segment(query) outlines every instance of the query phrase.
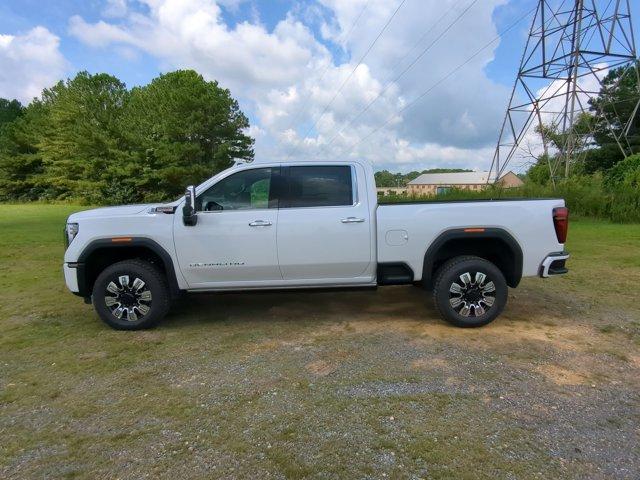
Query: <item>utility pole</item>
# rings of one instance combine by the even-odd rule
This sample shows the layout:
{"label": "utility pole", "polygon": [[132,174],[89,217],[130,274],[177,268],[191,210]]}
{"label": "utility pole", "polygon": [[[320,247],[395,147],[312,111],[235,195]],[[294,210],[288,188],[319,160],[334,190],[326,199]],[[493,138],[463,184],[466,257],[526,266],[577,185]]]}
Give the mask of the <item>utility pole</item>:
{"label": "utility pole", "polygon": [[568,71],[567,86],[567,97],[570,97],[570,106],[568,114],[564,116],[564,120],[563,131],[568,131],[567,140],[567,146],[565,150],[565,178],[569,177],[570,162],[574,154],[574,150],[576,145],[576,133],[574,128],[576,99],[578,91],[578,71],[579,67],[582,26],[583,8],[583,0],[576,0],[575,5],[572,41],[572,64]]}
{"label": "utility pole", "polygon": [[[590,111],[589,100],[598,96],[602,87],[602,82],[608,71],[615,68],[622,68],[624,72],[621,76],[634,75],[639,78],[638,65],[629,0],[539,0],[500,132],[492,163],[491,170],[498,179],[511,161],[521,159],[532,151],[531,143],[542,139],[542,145],[533,145],[537,151],[555,155],[549,166],[552,181],[564,163],[564,177],[569,177],[571,163],[575,161],[589,135],[575,130],[582,113]],[[607,125],[626,125],[619,134],[610,131],[625,158],[630,152],[626,136],[632,118],[605,119]],[[554,128],[563,145],[556,145],[556,152],[549,151],[550,146],[543,130],[546,126]],[[640,106],[640,90],[637,101]]]}

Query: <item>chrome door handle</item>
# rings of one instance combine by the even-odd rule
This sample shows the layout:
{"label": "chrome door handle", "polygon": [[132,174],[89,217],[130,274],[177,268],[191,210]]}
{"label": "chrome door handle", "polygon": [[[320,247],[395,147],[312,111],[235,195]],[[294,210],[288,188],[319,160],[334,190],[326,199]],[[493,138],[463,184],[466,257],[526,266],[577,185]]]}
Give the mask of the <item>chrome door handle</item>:
{"label": "chrome door handle", "polygon": [[249,226],[254,227],[260,227],[271,226],[273,222],[261,220],[256,220],[249,223]]}
{"label": "chrome door handle", "polygon": [[365,219],[363,218],[352,217],[348,217],[341,220],[342,223],[361,223],[365,221]]}

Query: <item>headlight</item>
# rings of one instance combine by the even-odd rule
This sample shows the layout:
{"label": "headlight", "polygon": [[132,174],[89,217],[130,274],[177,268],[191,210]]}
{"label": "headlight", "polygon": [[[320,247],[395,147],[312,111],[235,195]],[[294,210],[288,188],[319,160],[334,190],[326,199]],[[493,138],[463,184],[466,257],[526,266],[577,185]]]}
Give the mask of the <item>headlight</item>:
{"label": "headlight", "polygon": [[79,230],[79,226],[78,223],[67,223],[65,229],[65,235],[66,245],[68,246],[73,240],[77,234]]}

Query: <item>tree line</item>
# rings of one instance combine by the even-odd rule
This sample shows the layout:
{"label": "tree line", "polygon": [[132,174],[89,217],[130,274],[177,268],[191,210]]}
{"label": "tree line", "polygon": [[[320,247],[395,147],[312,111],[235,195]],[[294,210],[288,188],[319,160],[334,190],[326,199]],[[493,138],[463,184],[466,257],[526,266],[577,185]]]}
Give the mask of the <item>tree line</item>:
{"label": "tree line", "polygon": [[24,106],[15,100],[0,99],[0,201],[69,200],[97,204],[112,204],[170,199],[179,196],[187,184],[197,184],[238,160],[251,161],[254,156],[254,141],[246,132],[249,122],[228,90],[190,70],[179,70],[158,76],[146,85],[128,89],[123,82],[111,75],[82,72],[43,91],[41,97]]}
{"label": "tree line", "polygon": [[412,171],[406,174],[400,173],[393,173],[387,170],[384,170],[375,172],[375,182],[377,187],[402,187],[407,185],[411,181],[415,179],[422,174],[437,173],[471,172],[473,170],[450,168],[435,168],[419,171]]}
{"label": "tree line", "polygon": [[[536,131],[552,148],[535,159],[535,163],[527,172],[524,186],[509,195],[534,196],[555,196],[564,198],[573,213],[583,216],[609,219],[618,222],[640,222],[640,111],[637,107],[640,96],[637,71],[625,66],[610,71],[603,80],[599,94],[589,101],[589,111],[581,113],[572,127],[576,135],[572,155],[567,155],[567,134],[560,133],[557,125],[544,125]],[[570,175],[566,178],[563,171],[558,173],[552,178],[549,166],[566,156],[570,158],[569,167]],[[636,69],[640,68],[640,64],[635,64]]]}
{"label": "tree line", "polygon": [[[609,185],[614,178],[620,179],[620,169],[630,170],[629,175],[633,176],[635,161],[628,161],[621,165],[625,159],[640,153],[640,111],[637,107],[640,96],[640,88],[637,72],[640,67],[638,62],[635,69],[628,67],[621,67],[610,70],[603,80],[601,88],[597,96],[589,100],[589,111],[582,112],[573,124],[574,140],[569,165],[572,177],[601,176]],[[566,156],[569,143],[566,134],[559,131],[559,125],[552,124],[539,126],[536,131],[553,153],[546,152],[534,158],[535,164],[527,171],[527,177],[533,182],[543,185],[563,180],[564,172],[556,172],[552,179],[550,165],[557,164],[557,160]]]}
{"label": "tree line", "polygon": [[[221,88],[216,81],[207,81],[193,70],[179,70],[158,76],[146,85],[128,89],[123,82],[111,75],[82,72],[43,91],[41,97],[24,106],[15,100],[0,99],[0,201],[65,200],[97,204],[113,204],[146,201],[159,201],[178,197],[186,184],[197,184],[238,160],[251,161],[254,156],[254,141],[246,132],[249,122],[228,90]],[[634,199],[640,189],[640,155],[630,155],[640,153],[640,109],[636,109],[639,89],[637,76],[622,68],[611,70],[605,78],[599,95],[590,101],[590,111],[580,116],[574,126],[579,139],[574,146],[570,178],[552,178],[549,167],[565,155],[566,138],[555,125],[544,125],[536,131],[550,148],[533,159],[533,164],[524,177],[525,183],[539,186],[557,196],[565,185],[589,185],[593,194],[588,197],[611,205],[613,192],[625,191],[626,211],[640,210],[640,205]],[[432,169],[407,173],[375,172],[376,184],[382,187],[403,186],[423,173],[462,172],[466,169]],[[623,146],[627,156],[621,151],[618,139],[624,128],[626,134]],[[628,126],[621,119],[633,118]]]}

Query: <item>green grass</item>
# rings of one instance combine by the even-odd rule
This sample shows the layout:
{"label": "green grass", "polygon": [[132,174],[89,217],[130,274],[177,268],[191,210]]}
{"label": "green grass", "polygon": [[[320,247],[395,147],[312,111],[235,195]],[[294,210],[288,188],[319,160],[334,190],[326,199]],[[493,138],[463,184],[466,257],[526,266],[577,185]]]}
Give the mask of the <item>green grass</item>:
{"label": "green grass", "polygon": [[[469,389],[462,392],[401,390],[426,381],[425,373],[410,366],[414,358],[475,351],[485,359],[470,370],[482,382],[510,382],[512,377],[494,366],[496,361],[523,363],[547,354],[538,344],[520,343],[518,358],[489,343],[492,330],[464,331],[449,329],[436,319],[432,308],[422,306],[423,292],[411,287],[375,293],[234,295],[190,297],[175,308],[159,329],[147,332],[116,332],[105,327],[86,304],[65,289],[61,269],[63,251],[62,226],[73,205],[0,205],[0,331],[0,478],[137,478],[143,475],[185,478],[241,477],[344,478],[380,477],[405,478],[409,473],[430,478],[568,478],[589,472],[590,462],[576,463],[569,470],[541,445],[535,431],[517,423],[511,412],[486,406],[500,401]],[[571,275],[544,283],[545,295],[557,303],[571,294],[581,301],[593,301],[602,307],[638,304],[640,226],[580,220],[570,225]],[[620,349],[628,348],[629,325],[610,319],[601,322],[601,335]],[[515,307],[499,327],[520,331],[524,321]],[[553,332],[555,322],[543,326],[549,312],[563,324],[573,320],[564,313],[544,310],[536,322]],[[311,373],[307,365],[319,359],[337,367],[325,376]],[[527,282],[523,297],[512,302],[529,312],[528,302],[540,301]],[[440,382],[463,374],[436,368],[427,380]],[[400,390],[391,397],[372,393],[379,384]],[[361,396],[344,393],[365,386],[369,394]],[[443,337],[431,337],[432,332],[444,332]]]}
{"label": "green grass", "polygon": [[621,225],[603,221],[581,219],[577,221],[570,221],[567,249],[572,256],[568,264],[572,274],[554,280],[561,284],[563,288],[595,303],[613,306],[628,305],[635,302],[636,306],[640,301],[640,289],[630,288],[631,285],[640,285],[640,224]]}

